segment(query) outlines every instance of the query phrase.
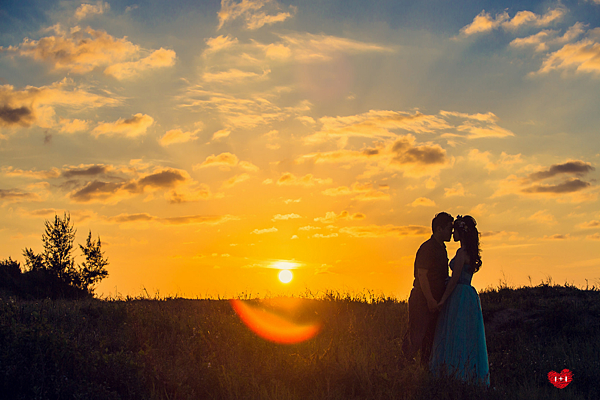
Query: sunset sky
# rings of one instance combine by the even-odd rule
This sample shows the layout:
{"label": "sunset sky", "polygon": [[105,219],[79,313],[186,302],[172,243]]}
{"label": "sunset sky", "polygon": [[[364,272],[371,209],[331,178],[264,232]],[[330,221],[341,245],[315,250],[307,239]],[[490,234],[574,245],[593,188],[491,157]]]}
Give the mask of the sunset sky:
{"label": "sunset sky", "polygon": [[[432,216],[441,211],[475,217],[481,233],[483,266],[472,281],[478,290],[504,280],[513,285],[537,284],[550,277],[557,283],[600,285],[600,208],[598,204],[600,151],[600,0],[558,1],[301,1],[236,0],[208,1],[74,1],[8,0],[0,4],[0,259],[11,257],[23,263],[22,251],[26,246],[41,252],[44,221],[69,212],[77,230],[76,243],[83,244],[89,231],[100,238],[109,263],[109,276],[95,290],[101,296],[153,294],[190,297],[287,294],[364,291],[406,298],[412,285],[414,256],[420,244],[430,237]],[[292,268],[293,281],[283,285],[276,276],[282,267]],[[453,242],[446,244],[451,259],[459,245]]]}

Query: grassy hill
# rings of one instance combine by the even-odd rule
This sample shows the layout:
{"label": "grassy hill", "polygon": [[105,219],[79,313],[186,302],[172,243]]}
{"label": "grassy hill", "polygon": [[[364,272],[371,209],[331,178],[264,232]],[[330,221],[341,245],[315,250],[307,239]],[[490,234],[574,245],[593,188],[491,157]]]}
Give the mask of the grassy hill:
{"label": "grassy hill", "polygon": [[[491,388],[487,390],[455,382],[435,379],[419,366],[399,364],[400,345],[407,321],[407,302],[365,294],[357,296],[329,293],[318,299],[303,299],[293,318],[317,318],[323,322],[323,328],[315,338],[299,344],[281,345],[261,340],[243,324],[226,300],[151,299],[55,301],[24,301],[4,296],[0,302],[0,397],[16,399],[390,399],[600,399],[600,290],[543,284],[536,287],[488,289],[480,294],[484,316],[490,364]],[[552,370],[559,372],[566,367],[573,372],[573,383],[562,390],[549,384],[546,375]]]}

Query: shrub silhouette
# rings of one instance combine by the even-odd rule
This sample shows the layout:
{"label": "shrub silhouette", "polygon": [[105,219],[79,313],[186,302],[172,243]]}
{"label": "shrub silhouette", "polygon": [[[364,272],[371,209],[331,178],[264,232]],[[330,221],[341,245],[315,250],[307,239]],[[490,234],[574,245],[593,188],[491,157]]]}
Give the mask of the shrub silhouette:
{"label": "shrub silhouette", "polygon": [[45,220],[45,230],[42,236],[43,252],[37,255],[31,248],[25,248],[23,252],[25,259],[25,272],[21,273],[20,264],[10,258],[0,262],[0,287],[13,294],[23,297],[46,298],[80,298],[93,296],[93,286],[109,275],[106,269],[108,262],[102,251],[100,238],[93,240],[90,230],[85,245],[79,245],[86,260],[80,265],[75,265],[74,248],[74,243],[76,231],[70,220],[70,215],[65,213],[62,219],[56,214],[53,222]]}

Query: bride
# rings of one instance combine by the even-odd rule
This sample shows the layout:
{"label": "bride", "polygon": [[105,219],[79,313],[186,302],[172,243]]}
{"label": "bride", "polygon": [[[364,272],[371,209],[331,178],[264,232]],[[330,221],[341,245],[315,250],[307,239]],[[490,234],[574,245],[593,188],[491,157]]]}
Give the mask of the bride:
{"label": "bride", "polygon": [[451,376],[464,381],[486,385],[490,385],[488,359],[483,319],[479,297],[471,282],[473,274],[478,271],[482,263],[480,255],[479,242],[479,235],[474,218],[467,215],[463,217],[459,215],[454,222],[454,230],[453,237],[455,242],[460,241],[460,247],[457,251],[456,255],[450,262],[452,276],[438,305],[441,312],[437,322],[430,364],[431,371],[437,376]]}

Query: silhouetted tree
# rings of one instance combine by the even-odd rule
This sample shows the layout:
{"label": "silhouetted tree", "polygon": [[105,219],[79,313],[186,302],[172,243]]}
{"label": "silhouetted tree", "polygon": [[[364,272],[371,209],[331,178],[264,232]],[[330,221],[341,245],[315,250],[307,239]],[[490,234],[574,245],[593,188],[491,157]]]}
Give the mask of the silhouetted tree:
{"label": "silhouetted tree", "polygon": [[86,260],[81,264],[79,272],[82,288],[89,290],[88,288],[108,276],[108,273],[105,268],[109,264],[107,259],[104,258],[104,253],[101,249],[101,241],[99,235],[97,241],[93,241],[91,231],[89,232],[85,246],[80,245],[81,251],[84,253]]}
{"label": "silhouetted tree", "polygon": [[63,220],[56,215],[53,224],[49,221],[45,221],[45,231],[42,237],[44,250],[43,255],[43,261],[45,266],[48,271],[62,280],[67,283],[76,283],[77,274],[75,268],[74,258],[73,254],[74,242],[76,230],[70,223],[70,216],[65,213]]}
{"label": "silhouetted tree", "polygon": [[40,271],[45,270],[44,260],[42,254],[35,254],[31,248],[25,248],[23,252],[25,259],[25,271]]}
{"label": "silhouetted tree", "polygon": [[8,259],[0,261],[0,272],[1,272],[13,278],[17,278],[21,274],[21,270],[19,262],[12,260],[10,256]]}
{"label": "silhouetted tree", "polygon": [[42,239],[44,249],[42,253],[37,254],[30,248],[25,248],[23,254],[25,258],[25,267],[27,278],[25,283],[26,291],[33,291],[33,296],[40,297],[49,296],[54,298],[59,297],[79,297],[86,294],[93,294],[92,286],[109,275],[105,268],[109,264],[101,249],[100,236],[97,241],[93,241],[90,230],[85,246],[79,245],[85,257],[85,261],[80,265],[75,265],[74,250],[74,243],[76,230],[70,221],[70,215],[65,213],[62,219],[56,214],[53,222],[45,220],[45,229]]}

